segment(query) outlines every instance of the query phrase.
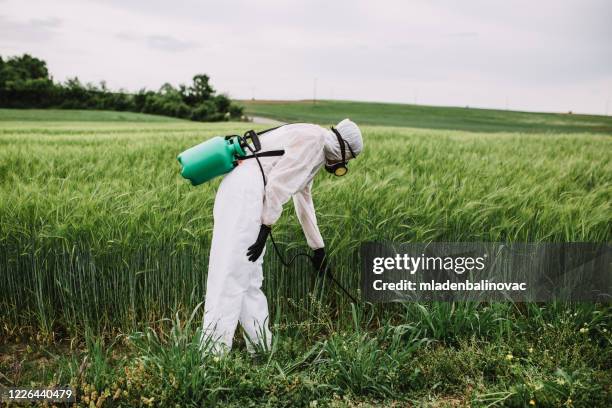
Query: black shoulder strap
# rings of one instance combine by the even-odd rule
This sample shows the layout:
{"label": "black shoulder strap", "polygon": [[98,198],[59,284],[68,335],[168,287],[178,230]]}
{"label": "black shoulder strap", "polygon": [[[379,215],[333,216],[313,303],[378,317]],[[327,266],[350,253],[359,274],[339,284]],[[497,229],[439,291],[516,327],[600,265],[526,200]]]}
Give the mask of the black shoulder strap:
{"label": "black shoulder strap", "polygon": [[259,132],[255,132],[258,134],[256,135],[261,135],[277,129],[281,127],[286,125],[287,124],[283,124],[272,128],[266,129]]}
{"label": "black shoulder strap", "polygon": [[266,151],[253,154],[252,154],[248,156],[240,157],[240,160],[251,159],[251,158],[260,157],[266,157],[281,156],[286,152],[283,150],[274,150],[270,151]]}

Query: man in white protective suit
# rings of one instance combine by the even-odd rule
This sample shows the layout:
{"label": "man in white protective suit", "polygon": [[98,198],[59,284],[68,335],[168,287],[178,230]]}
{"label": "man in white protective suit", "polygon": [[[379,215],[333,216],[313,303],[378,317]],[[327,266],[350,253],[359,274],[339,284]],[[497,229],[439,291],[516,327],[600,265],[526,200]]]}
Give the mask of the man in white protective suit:
{"label": "man in white protective suit", "polygon": [[262,290],[263,273],[262,264],[266,241],[272,226],[280,217],[283,205],[292,197],[298,218],[309,246],[314,252],[312,259],[314,268],[318,271],[325,267],[325,254],[324,243],[318,227],[311,192],[314,177],[323,166],[330,173],[340,176],[347,172],[346,163],[357,156],[364,148],[361,132],[357,125],[348,119],[344,119],[337,126],[327,129],[317,125],[304,123],[284,125],[260,136],[262,151],[285,150],[281,156],[259,158],[267,182],[265,186],[257,160],[245,160],[224,177],[217,192],[214,207],[214,225],[209,263],[203,324],[203,345],[216,353],[222,353],[230,350],[238,321],[243,326],[249,351],[254,351],[253,344],[268,350],[271,344],[271,334],[269,328],[267,299]]}

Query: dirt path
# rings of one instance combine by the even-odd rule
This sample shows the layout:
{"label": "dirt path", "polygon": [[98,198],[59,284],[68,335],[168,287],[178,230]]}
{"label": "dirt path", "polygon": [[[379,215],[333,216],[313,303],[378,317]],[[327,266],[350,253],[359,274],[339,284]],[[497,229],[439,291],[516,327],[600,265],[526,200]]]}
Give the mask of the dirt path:
{"label": "dirt path", "polygon": [[252,121],[252,123],[258,124],[277,125],[281,125],[286,123],[281,121],[280,121],[269,118],[256,116],[252,116],[248,118]]}

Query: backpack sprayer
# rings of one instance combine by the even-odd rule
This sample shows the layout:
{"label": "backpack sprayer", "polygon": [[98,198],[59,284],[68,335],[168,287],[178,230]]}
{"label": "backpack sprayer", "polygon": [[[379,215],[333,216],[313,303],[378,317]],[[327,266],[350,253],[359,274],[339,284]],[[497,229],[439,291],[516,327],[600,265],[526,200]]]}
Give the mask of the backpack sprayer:
{"label": "backpack sprayer", "polygon": [[[265,189],[267,182],[263,168],[260,161],[260,157],[282,156],[285,150],[276,150],[261,152],[261,144],[258,136],[278,128],[279,126],[258,133],[253,130],[247,131],[244,135],[217,136],[195,146],[179,154],[177,158],[181,166],[181,176],[190,181],[192,185],[196,186],[211,180],[218,176],[228,173],[236,167],[243,160],[255,158],[260,169]],[[306,253],[297,253],[287,263],[278,248],[271,232],[270,236],[276,254],[285,267],[290,267],[298,257],[303,256],[313,260],[312,256]],[[355,304],[359,302],[336,280],[327,266],[325,266],[324,276],[328,276]],[[251,151],[250,155],[246,154],[245,150]]]}

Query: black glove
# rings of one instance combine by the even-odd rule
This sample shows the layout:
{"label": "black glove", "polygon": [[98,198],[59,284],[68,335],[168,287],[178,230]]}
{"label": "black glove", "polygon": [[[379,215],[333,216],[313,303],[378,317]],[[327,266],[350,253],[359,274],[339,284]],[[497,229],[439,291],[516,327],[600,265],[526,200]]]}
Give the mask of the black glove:
{"label": "black glove", "polygon": [[323,247],[318,249],[314,250],[314,254],[311,259],[315,270],[319,275],[324,276],[327,271],[327,263],[325,250]]}
{"label": "black glove", "polygon": [[255,243],[248,248],[247,255],[249,261],[254,262],[260,257],[265,247],[266,242],[267,238],[271,231],[271,227],[262,224],[256,241]]}

